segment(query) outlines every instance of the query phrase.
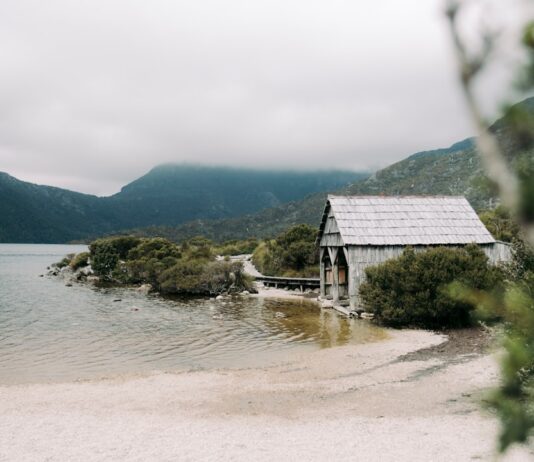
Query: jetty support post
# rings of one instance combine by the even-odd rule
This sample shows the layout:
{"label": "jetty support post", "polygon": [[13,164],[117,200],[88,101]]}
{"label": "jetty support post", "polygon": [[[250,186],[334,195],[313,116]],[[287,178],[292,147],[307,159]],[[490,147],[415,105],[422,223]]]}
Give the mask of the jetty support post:
{"label": "jetty support post", "polygon": [[319,254],[320,260],[320,295],[323,300],[326,296],[326,280],[325,267],[324,258],[325,248],[321,246],[320,251],[320,256]]}
{"label": "jetty support post", "polygon": [[332,266],[333,282],[332,286],[333,304],[339,304],[339,270],[338,249],[334,248],[332,252]]}

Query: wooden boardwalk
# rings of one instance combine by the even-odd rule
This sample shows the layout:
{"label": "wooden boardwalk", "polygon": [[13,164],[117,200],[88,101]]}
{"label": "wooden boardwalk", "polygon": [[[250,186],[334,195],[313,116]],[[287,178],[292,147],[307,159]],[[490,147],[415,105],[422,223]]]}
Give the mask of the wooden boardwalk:
{"label": "wooden boardwalk", "polygon": [[[314,290],[315,289],[320,289],[320,278],[298,278],[280,277],[266,276],[260,273],[254,265],[251,260],[252,255],[247,254],[245,255],[234,256],[230,257],[232,261],[239,261],[243,263],[244,272],[255,279],[255,281],[262,283],[265,287],[270,287],[290,289],[298,289],[302,292],[308,289]],[[217,258],[221,259],[224,257],[219,257]]]}
{"label": "wooden boardwalk", "polygon": [[263,283],[264,286],[277,288],[298,289],[303,292],[307,289],[311,289],[311,290],[320,288],[320,278],[297,278],[279,277],[275,277],[260,275],[262,276],[255,276],[255,281]]}

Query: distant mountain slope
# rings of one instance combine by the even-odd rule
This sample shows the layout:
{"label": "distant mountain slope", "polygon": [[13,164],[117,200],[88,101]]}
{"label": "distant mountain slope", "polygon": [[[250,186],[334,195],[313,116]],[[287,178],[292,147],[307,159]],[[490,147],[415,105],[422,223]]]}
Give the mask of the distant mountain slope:
{"label": "distant mountain slope", "polygon": [[316,192],[337,189],[367,175],[348,171],[310,172],[268,171],[175,165],[164,165],[155,168],[144,176],[126,186],[116,195],[102,198],[47,186],[42,186],[20,181],[5,173],[0,173],[0,242],[22,242],[53,243],[84,239],[137,227],[145,227],[153,225],[174,226],[190,220],[232,217],[282,204]]}
{"label": "distant mountain slope", "polygon": [[64,242],[85,237],[89,234],[113,230],[114,219],[109,210],[102,206],[99,200],[96,196],[87,195],[52,187],[36,185],[18,180],[8,174],[0,172],[0,242]]}
{"label": "distant mountain slope", "polygon": [[234,217],[276,206],[295,200],[303,198],[312,193],[335,190],[367,176],[368,174],[343,171],[320,171],[310,172],[276,171],[178,165],[169,164],[156,167],[144,176],[124,187],[121,192],[107,199],[114,208],[121,211],[121,224],[125,227],[134,227],[150,225],[174,225],[196,219],[210,219]]}
{"label": "distant mountain slope", "polygon": [[[496,197],[490,181],[485,176],[476,150],[474,138],[469,138],[446,148],[416,153],[403,160],[381,170],[369,177],[336,192],[343,194],[364,195],[464,195],[477,210],[492,207],[496,204]],[[300,201],[296,201],[250,215],[229,220],[201,221],[191,222],[175,228],[138,230],[139,234],[163,234],[173,239],[178,240],[196,235],[200,235],[219,240],[241,238],[250,236],[263,237],[273,236],[296,223],[307,223],[313,225],[318,225],[324,205],[326,193],[311,195]],[[531,145],[521,143],[521,137],[511,133],[508,121],[515,111],[525,111],[534,116],[534,98],[530,98],[512,107],[510,112],[492,125],[491,130],[497,134],[500,143],[510,162],[517,163],[527,159],[531,162],[534,157],[534,151]]]}

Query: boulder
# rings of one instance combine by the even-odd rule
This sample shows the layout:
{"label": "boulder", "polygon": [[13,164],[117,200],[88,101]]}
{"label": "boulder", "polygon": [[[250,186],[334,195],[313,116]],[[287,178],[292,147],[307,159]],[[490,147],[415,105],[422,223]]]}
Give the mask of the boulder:
{"label": "boulder", "polygon": [[85,276],[93,275],[93,271],[90,265],[87,266],[79,269],[79,273]]}
{"label": "boulder", "polygon": [[146,294],[150,293],[153,289],[152,285],[148,284],[143,284],[136,289],[136,290],[141,293]]}

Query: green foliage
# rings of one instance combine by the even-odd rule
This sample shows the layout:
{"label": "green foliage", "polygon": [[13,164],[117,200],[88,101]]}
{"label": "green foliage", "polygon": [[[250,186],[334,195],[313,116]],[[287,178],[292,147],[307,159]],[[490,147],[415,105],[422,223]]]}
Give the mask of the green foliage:
{"label": "green foliage", "polygon": [[469,245],[464,248],[455,249],[439,247],[416,253],[412,248],[407,248],[400,257],[387,261],[383,264],[366,269],[367,280],[359,287],[364,307],[375,315],[375,319],[382,324],[394,327],[408,326],[438,329],[450,327],[455,328],[471,325],[472,320],[471,313],[476,306],[470,301],[452,296],[448,287],[455,281],[479,290],[492,290],[500,285],[502,278],[501,270],[489,265],[487,258],[483,251],[475,245]]}
{"label": "green foliage", "polygon": [[493,236],[495,239],[507,242],[511,242],[518,237],[519,231],[519,227],[516,221],[511,216],[509,211],[504,206],[499,206],[494,209],[481,212],[479,216],[481,220]]}
{"label": "green foliage", "polygon": [[[517,220],[517,227],[521,229],[521,233],[516,233],[513,245],[513,263],[509,265],[504,297],[500,299],[487,293],[478,294],[480,312],[499,316],[503,319],[505,332],[502,342],[504,353],[501,360],[501,384],[494,392],[490,400],[490,405],[499,415],[501,422],[500,448],[502,452],[514,443],[525,443],[534,432],[534,254],[532,230],[534,226],[534,99],[530,98],[520,105],[515,105],[508,109],[505,121],[495,132],[500,138],[501,147],[519,181]],[[524,63],[520,71],[518,86],[522,91],[531,92],[534,87],[534,23],[531,19],[523,29]],[[509,155],[510,151],[521,152],[513,158]],[[473,291],[467,293],[473,298]],[[503,133],[506,143],[502,142]]]}
{"label": "green foliage", "polygon": [[88,252],[83,252],[74,256],[70,262],[70,267],[75,271],[80,268],[88,266],[89,262],[90,253]]}
{"label": "green foliage", "polygon": [[501,375],[502,385],[491,395],[490,404],[498,413],[503,426],[500,438],[500,447],[503,451],[511,444],[515,442],[525,442],[534,429],[534,300],[532,290],[534,286],[534,273],[530,273],[528,280],[518,283],[510,284],[507,288],[501,312],[504,317],[506,333],[503,342],[505,353],[501,361]]}
{"label": "green foliage", "polygon": [[318,267],[318,255],[315,241],[317,236],[317,229],[308,225],[303,224],[293,226],[273,240],[263,241],[256,249],[253,255],[253,261],[259,271],[266,275],[287,276],[317,276]]}
{"label": "green foliage", "polygon": [[457,291],[458,298],[467,299],[476,304],[480,316],[500,319],[505,327],[502,342],[504,353],[501,360],[501,385],[493,391],[488,401],[489,406],[497,412],[502,422],[502,429],[499,442],[501,451],[506,450],[512,443],[525,442],[534,430],[534,250],[519,238],[513,242],[513,261],[506,268],[507,278],[503,294],[496,295],[487,291],[478,291],[467,285]]}
{"label": "green foliage", "polygon": [[109,281],[113,279],[114,274],[118,269],[118,264],[120,260],[125,260],[130,250],[138,245],[142,241],[138,238],[129,236],[120,236],[108,238],[100,239],[91,243],[89,247],[93,271],[103,279]]}
{"label": "green foliage", "polygon": [[178,259],[182,257],[182,252],[179,246],[162,238],[149,239],[139,240],[139,244],[129,250],[127,256],[127,260],[154,259],[161,260],[168,257],[172,257]]}
{"label": "green foliage", "polygon": [[233,240],[227,241],[218,246],[214,250],[214,252],[219,255],[226,256],[231,256],[248,254],[252,254],[255,250],[259,243],[258,239],[254,238],[250,238],[243,240]]}
{"label": "green foliage", "polygon": [[144,239],[123,236],[97,240],[90,245],[91,257],[94,271],[105,280],[123,284],[150,284],[159,292],[170,294],[209,295],[232,291],[253,290],[252,281],[243,274],[241,263],[215,262],[211,241],[201,237],[196,237],[179,245],[162,238]]}
{"label": "green foliage", "polygon": [[70,265],[71,262],[75,256],[74,254],[69,254],[66,256],[60,261],[52,265],[59,269],[61,269]]}
{"label": "green foliage", "polygon": [[162,273],[158,279],[162,293],[180,294],[217,295],[215,294],[238,292],[244,290],[252,290],[252,280],[245,275],[242,270],[242,263],[238,262],[213,261],[206,264],[198,261],[186,261],[182,260]]}
{"label": "green foliage", "polygon": [[119,255],[112,243],[108,241],[102,240],[96,245],[91,245],[91,258],[93,271],[99,276],[105,280],[109,280],[112,278],[112,274],[116,268],[119,261]]}

